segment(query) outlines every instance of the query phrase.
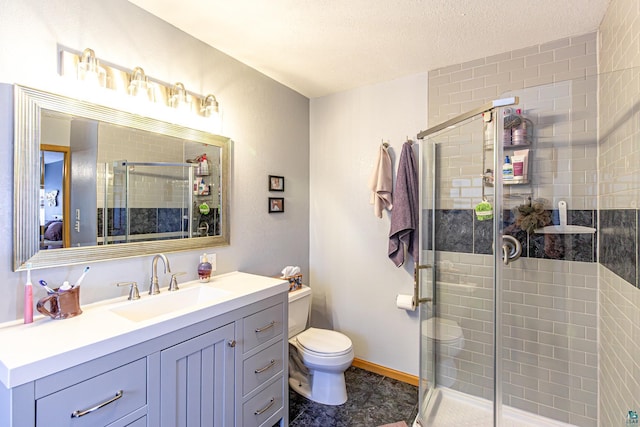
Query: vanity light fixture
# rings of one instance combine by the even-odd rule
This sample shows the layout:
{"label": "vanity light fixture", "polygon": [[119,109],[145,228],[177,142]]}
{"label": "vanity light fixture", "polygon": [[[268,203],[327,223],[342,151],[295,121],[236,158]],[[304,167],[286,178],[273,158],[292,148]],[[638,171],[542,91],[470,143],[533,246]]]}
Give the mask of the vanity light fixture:
{"label": "vanity light fixture", "polygon": [[100,67],[94,51],[87,47],[82,54],[77,65],[77,79],[98,87],[106,87],[106,72],[104,68]]}
{"label": "vanity light fixture", "polygon": [[135,67],[133,70],[128,88],[129,95],[145,100],[154,101],[153,97],[153,93],[150,89],[149,83],[144,71],[141,67]]}
{"label": "vanity light fixture", "polygon": [[211,117],[219,113],[219,105],[214,95],[210,94],[203,99],[201,111],[205,117]]}
{"label": "vanity light fixture", "polygon": [[[107,89],[107,91],[91,91],[77,87],[70,90],[78,91],[75,96],[82,99],[90,98],[94,103],[118,104],[120,109],[126,110],[130,108],[138,111],[143,107],[150,114],[165,121],[185,123],[190,122],[189,126],[217,133],[221,132],[221,117],[219,105],[215,96],[211,95],[204,96],[187,91],[183,83],[178,82],[171,85],[147,76],[141,67],[136,67],[132,70],[108,63],[99,63],[94,51],[88,48],[81,53],[59,46],[60,75],[79,81],[99,81],[94,87]],[[131,102],[132,97],[143,102]]]}
{"label": "vanity light fixture", "polygon": [[184,83],[178,82],[172,88],[169,100],[169,105],[174,108],[179,110],[186,111],[191,111],[191,102],[190,97],[185,88]]}
{"label": "vanity light fixture", "polygon": [[203,99],[201,109],[201,114],[205,117],[210,118],[215,129],[219,131],[221,127],[221,119],[219,111],[219,105],[214,95],[210,94]]}

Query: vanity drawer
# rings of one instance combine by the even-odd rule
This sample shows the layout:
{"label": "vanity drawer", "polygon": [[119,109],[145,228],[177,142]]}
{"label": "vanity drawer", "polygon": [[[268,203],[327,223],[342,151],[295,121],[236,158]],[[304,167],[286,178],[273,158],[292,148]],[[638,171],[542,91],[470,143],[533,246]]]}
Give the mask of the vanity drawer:
{"label": "vanity drawer", "polygon": [[279,410],[283,407],[283,392],[284,378],[281,377],[258,394],[246,402],[243,406],[243,427],[255,427],[259,426]]}
{"label": "vanity drawer", "polygon": [[283,370],[283,346],[281,340],[266,349],[246,359],[243,363],[243,395],[246,395],[253,390],[270,379],[275,375]]}
{"label": "vanity drawer", "polygon": [[[147,370],[146,359],[140,359],[133,362],[41,398],[36,401],[36,426],[104,426],[146,405],[147,399]],[[97,407],[102,404],[104,405],[92,411],[89,409]],[[80,416],[73,417],[74,412]]]}
{"label": "vanity drawer", "polygon": [[284,315],[284,305],[281,303],[244,318],[243,336],[244,338],[244,354],[257,346],[266,342],[273,338],[282,334],[285,322]]}

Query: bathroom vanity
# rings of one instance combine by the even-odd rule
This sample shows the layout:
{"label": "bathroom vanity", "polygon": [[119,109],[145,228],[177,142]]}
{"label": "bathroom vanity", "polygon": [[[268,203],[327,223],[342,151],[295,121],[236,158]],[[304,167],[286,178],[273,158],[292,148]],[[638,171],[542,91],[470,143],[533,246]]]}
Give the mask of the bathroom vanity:
{"label": "bathroom vanity", "polygon": [[25,325],[18,321],[0,324],[0,425],[16,427],[51,426],[168,426],[212,425],[223,427],[272,426],[280,420],[282,426],[288,425],[287,354],[288,283],[281,280],[236,272],[215,277],[210,283],[189,282],[181,285],[179,291],[150,296],[145,293],[139,301],[127,301],[125,297],[84,306],[82,315],[66,320],[37,319],[33,324]]}

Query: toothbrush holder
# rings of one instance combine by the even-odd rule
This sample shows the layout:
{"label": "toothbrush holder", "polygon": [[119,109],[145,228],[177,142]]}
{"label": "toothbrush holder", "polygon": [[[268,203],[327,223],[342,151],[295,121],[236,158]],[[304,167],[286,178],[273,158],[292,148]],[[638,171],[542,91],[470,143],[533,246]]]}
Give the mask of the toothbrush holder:
{"label": "toothbrush holder", "polygon": [[55,288],[55,292],[39,300],[36,307],[39,312],[52,318],[53,319],[64,319],[76,316],[82,313],[80,306],[80,287],[77,286],[65,291],[61,291]]}

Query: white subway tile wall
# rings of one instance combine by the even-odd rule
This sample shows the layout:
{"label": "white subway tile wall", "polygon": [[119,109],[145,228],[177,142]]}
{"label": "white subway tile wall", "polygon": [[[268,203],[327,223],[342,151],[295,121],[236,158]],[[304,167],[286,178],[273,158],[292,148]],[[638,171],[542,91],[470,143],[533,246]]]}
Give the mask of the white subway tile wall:
{"label": "white subway tile wall", "polygon": [[[534,122],[534,141],[531,147],[531,186],[507,187],[507,209],[523,202],[520,193],[546,198],[550,209],[560,200],[566,200],[570,209],[597,209],[597,120],[596,33],[591,33],[447,67],[429,72],[429,125],[434,125],[494,99],[509,95],[519,95],[524,114]],[[597,426],[597,264],[528,258],[523,259],[504,269],[503,366],[503,400],[505,404],[543,416],[580,426]],[[453,389],[491,399],[493,392],[493,322],[493,268],[491,256],[441,252],[438,256],[454,265],[457,272],[444,272],[439,279],[445,284],[439,287],[439,316],[457,321],[465,333],[465,347],[456,359],[457,371]],[[474,130],[457,129],[437,138],[445,144],[437,155],[440,178],[438,209],[470,209],[481,200],[480,176],[482,172],[482,130],[480,120],[465,126]],[[473,283],[475,287],[444,285],[447,283]]]}
{"label": "white subway tile wall", "polygon": [[[115,126],[101,124],[99,130],[101,142],[98,146],[98,208],[103,207],[105,190],[104,183],[105,163],[111,163],[117,160],[126,160],[132,162],[184,162],[183,143],[179,139],[152,133]],[[184,199],[188,189],[187,175],[183,175],[183,168],[171,168],[172,179],[163,178],[158,172],[148,167],[137,167],[137,173],[131,175],[132,183],[129,187],[130,195],[130,200],[135,200],[135,205],[131,208],[178,208],[184,206]],[[115,186],[111,185],[109,190],[119,192],[115,195],[122,198],[125,196],[122,186]],[[110,193],[107,200],[113,200],[114,194]],[[124,207],[124,201],[115,207]],[[116,176],[109,179],[122,179]],[[114,207],[110,203],[108,207]]]}
{"label": "white subway tile wall", "polygon": [[[563,39],[553,43],[523,49],[429,72],[429,124],[434,125],[495,99],[514,95],[520,98],[519,108],[534,124],[534,141],[530,149],[530,168],[531,186],[511,186],[506,189],[506,195],[532,194],[536,198],[548,199],[548,208],[556,207],[559,200],[565,200],[570,209],[597,209],[597,116],[596,33],[581,36]],[[442,159],[441,180],[443,192],[450,196],[439,199],[439,209],[471,208],[481,201],[481,182],[478,178],[482,173],[482,132],[477,130],[481,126],[479,122],[439,136],[438,141],[455,142],[455,148],[450,145],[439,154]],[[500,171],[502,164],[495,167],[492,162],[492,153],[486,153],[485,167]],[[507,209],[522,203],[522,197],[507,198]],[[466,179],[468,187],[453,186],[453,177]]]}
{"label": "white subway tile wall", "polygon": [[[520,260],[504,269],[503,294],[503,401],[506,405],[579,426],[596,426],[597,390],[597,264],[528,258]],[[455,359],[456,370],[446,370],[440,373],[440,381],[453,382],[452,389],[488,399],[493,399],[493,279],[492,256],[439,252],[440,277],[437,289],[439,316],[456,321],[464,332],[465,346]]]}
{"label": "white subway tile wall", "polygon": [[640,292],[618,276],[614,274],[604,266],[600,266],[600,364],[600,420],[602,426],[624,425],[624,416],[630,410],[638,410],[640,406],[640,363],[638,357],[640,353],[640,341],[638,337],[638,326],[640,322]]}
{"label": "white subway tile wall", "polygon": [[[639,107],[640,91],[640,42],[640,3],[636,0],[612,0],[600,27],[599,38],[599,70],[601,74],[599,91],[600,125],[599,133],[600,145],[599,165],[600,209],[638,209],[640,196],[640,111]],[[600,397],[599,402],[600,426],[621,425],[628,410],[640,410],[640,365],[637,360],[640,349],[640,290],[600,264],[600,291],[599,295],[600,311],[600,372],[599,377]]]}

